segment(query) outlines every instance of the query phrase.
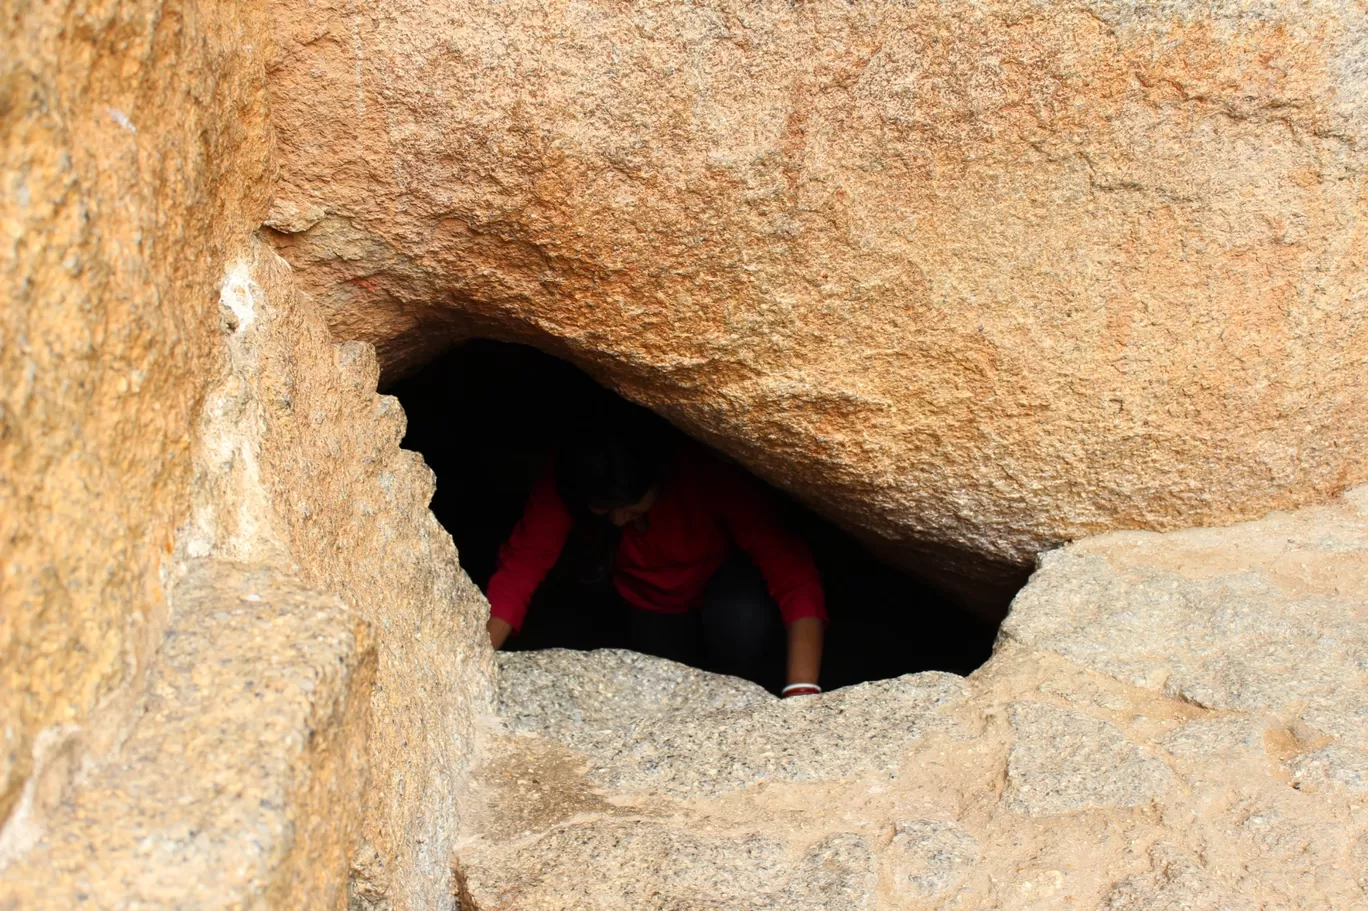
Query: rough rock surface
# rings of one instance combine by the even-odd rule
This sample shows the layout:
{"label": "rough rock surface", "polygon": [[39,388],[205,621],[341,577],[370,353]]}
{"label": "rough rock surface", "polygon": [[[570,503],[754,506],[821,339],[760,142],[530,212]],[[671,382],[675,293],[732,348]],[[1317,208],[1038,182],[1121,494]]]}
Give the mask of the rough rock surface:
{"label": "rough rock surface", "polygon": [[192,472],[190,429],[217,367],[218,285],[227,258],[239,252],[267,206],[269,136],[262,74],[265,34],[255,5],[107,1],[72,4],[6,4],[0,35],[0,464],[0,826],[13,810],[27,781],[43,772],[33,757],[41,732],[76,726],[93,751],[103,752],[124,735],[139,684],[168,620],[159,574],[189,509]]}
{"label": "rough rock surface", "polygon": [[853,687],[816,697],[779,701],[744,682],[622,652],[501,654],[500,716],[478,777],[480,797],[459,852],[471,908],[595,911],[628,907],[695,911],[727,907],[860,909],[1091,909],[1122,911],[1358,908],[1368,905],[1361,868],[1368,837],[1368,772],[1364,718],[1368,708],[1368,488],[1357,488],[1338,502],[1226,528],[1104,535],[1050,553],[1014,605],[992,660],[968,679],[929,673]]}
{"label": "rough rock surface", "polygon": [[[970,680],[928,674],[782,704],[751,687],[619,653],[505,658],[505,726],[490,733],[473,799],[462,793],[492,675],[479,598],[426,506],[432,475],[399,445],[403,414],[381,395],[371,338],[394,369],[464,333],[528,339],[567,355],[892,547],[949,548],[1013,564],[1045,542],[1101,527],[1206,523],[1310,498],[1357,480],[1364,460],[1363,15],[1351,2],[1181,4],[624,4],[328,1],[262,1],[9,4],[0,36],[0,910],[90,905],[429,911],[451,902],[485,908],[842,909],[1359,907],[1368,902],[1368,705],[1365,689],[1368,494],[1228,529],[1096,537],[1049,556],[1017,605],[993,662]],[[252,235],[267,218],[298,275]],[[271,124],[280,131],[284,181],[274,193]]]}
{"label": "rough rock surface", "polygon": [[490,652],[483,627],[487,609],[483,597],[460,569],[452,540],[427,508],[435,480],[419,455],[399,448],[406,420],[396,400],[374,393],[379,370],[371,346],[357,342],[334,344],[313,302],[295,290],[286,264],[265,245],[256,244],[251,257],[231,267],[223,292],[229,365],[207,400],[199,433],[201,468],[195,477],[197,500],[177,555],[189,562],[206,558],[248,560],[284,566],[305,583],[340,595],[375,631],[378,656],[367,745],[370,783],[351,810],[362,823],[352,885],[353,906],[429,909],[446,900],[449,889],[449,854],[456,835],[475,718],[492,706]]}
{"label": "rough rock surface", "polygon": [[450,863],[476,717],[491,706],[489,648],[483,635],[484,601],[459,568],[452,541],[427,509],[433,477],[418,455],[399,449],[405,419],[395,400],[375,395],[378,365],[365,343],[334,344],[311,302],[292,287],[287,264],[258,242],[227,267],[212,328],[223,346],[193,434],[190,510],[164,571],[170,624],[123,740],[103,756],[83,747],[77,727],[45,730],[38,743],[50,772],[29,778],[0,836],[0,908],[69,907],[93,894],[112,907],[433,908],[450,899]]}
{"label": "rough rock surface", "polygon": [[365,343],[334,344],[314,302],[296,290],[287,264],[252,236],[267,211],[271,171],[263,54],[270,41],[260,3],[143,2],[15,5],[0,23],[0,295],[0,909],[53,907],[434,908],[450,900],[450,862],[476,716],[492,704],[490,651],[482,630],[485,603],[459,568],[454,545],[426,508],[434,479],[419,457],[398,448],[405,421],[396,401],[375,394],[379,365]]}
{"label": "rough rock surface", "polygon": [[1368,23],[1358,0],[1141,3],[1134,0],[630,3],[463,0],[394,0],[382,12],[343,0],[269,0],[280,42],[270,75],[282,160],[271,218],[278,245],[343,337],[374,341],[386,370],[396,374],[457,337],[480,333],[530,342],[569,358],[894,552],[927,556],[967,589],[999,582],[979,565],[967,580],[963,552],[1020,567],[1050,545],[1111,529],[1218,525],[1321,500],[1368,476],[1368,322],[1365,157],[1368,153]]}
{"label": "rough rock surface", "polygon": [[268,570],[217,562],[198,566],[178,586],[175,615],[149,682],[145,710],[115,760],[89,772],[36,831],[23,833],[35,841],[0,878],[0,909],[115,908],[338,908],[346,905],[346,876],[361,820],[353,806],[366,784],[367,718],[377,656],[367,628],[339,598],[301,588],[296,580]]}

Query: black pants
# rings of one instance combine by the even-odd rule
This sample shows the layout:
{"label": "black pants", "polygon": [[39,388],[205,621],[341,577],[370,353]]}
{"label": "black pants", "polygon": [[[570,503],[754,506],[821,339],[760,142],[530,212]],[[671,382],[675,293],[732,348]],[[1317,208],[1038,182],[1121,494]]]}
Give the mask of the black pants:
{"label": "black pants", "polygon": [[699,608],[685,614],[665,614],[639,609],[627,610],[628,645],[634,650],[715,672],[749,679],[775,692],[783,685],[786,653],[786,636],[780,612],[756,566],[743,554],[731,557],[710,580]]}

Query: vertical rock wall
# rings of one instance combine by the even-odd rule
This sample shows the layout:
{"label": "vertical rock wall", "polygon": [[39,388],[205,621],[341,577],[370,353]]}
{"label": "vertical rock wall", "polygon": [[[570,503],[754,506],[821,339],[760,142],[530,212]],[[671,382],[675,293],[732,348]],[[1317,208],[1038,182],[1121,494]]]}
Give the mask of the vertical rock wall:
{"label": "vertical rock wall", "polygon": [[361,907],[432,909],[447,898],[451,852],[459,821],[458,806],[472,749],[475,718],[491,706],[492,657],[484,631],[485,601],[459,566],[453,541],[427,508],[435,478],[418,454],[400,449],[406,419],[396,399],[374,393],[380,371],[372,347],[359,341],[334,345],[315,303],[294,288],[288,265],[267,247],[258,245],[245,289],[253,304],[251,365],[246,371],[251,406],[260,417],[259,471],[270,514],[297,574],[308,583],[341,596],[375,631],[379,656],[368,747],[372,783],[361,799],[362,837],[354,886]]}
{"label": "vertical rock wall", "polygon": [[434,480],[418,456],[399,449],[405,419],[395,400],[375,395],[378,366],[367,344],[335,345],[311,300],[297,292],[288,266],[254,239],[273,181],[263,59],[269,41],[258,4],[149,3],[25,9],[10,19],[3,49],[4,229],[0,326],[0,733],[0,907],[70,907],[96,896],[110,906],[436,908],[449,897],[451,852],[475,718],[489,705],[490,652],[482,633],[484,601],[460,569],[452,542],[426,509]]}
{"label": "vertical rock wall", "polygon": [[265,40],[259,3],[199,3],[192,0],[99,1],[80,4],[7,4],[0,32],[0,480],[0,787],[0,822],[14,816],[29,783],[31,797],[54,790],[38,787],[43,755],[66,755],[61,745],[77,730],[97,754],[121,737],[137,688],[168,620],[161,574],[190,507],[192,426],[217,364],[218,287],[226,260],[242,250],[265,209],[270,183],[268,118],[261,77]]}

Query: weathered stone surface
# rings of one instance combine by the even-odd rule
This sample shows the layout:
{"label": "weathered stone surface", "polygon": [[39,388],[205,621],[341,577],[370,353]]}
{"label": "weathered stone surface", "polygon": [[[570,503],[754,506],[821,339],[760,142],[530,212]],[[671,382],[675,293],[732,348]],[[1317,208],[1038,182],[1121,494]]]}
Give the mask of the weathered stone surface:
{"label": "weathered stone surface", "polygon": [[[940,909],[1354,907],[1367,905],[1368,488],[1335,503],[1223,529],[1102,535],[1049,555],[1016,606],[992,662],[970,680],[927,674],[781,703],[750,686],[619,653],[507,659],[501,727],[477,751],[475,718],[493,703],[482,603],[425,506],[433,479],[399,447],[403,414],[374,388],[381,364],[399,369],[433,347],[476,332],[530,340],[566,355],[894,549],[926,549],[950,572],[965,551],[1012,565],[1046,543],[1099,528],[1214,523],[1317,497],[1362,478],[1365,451],[1364,18],[1349,0],[1160,7],[1127,3],[641,4],[269,1],[282,39],[271,66],[285,181],[273,192],[261,3],[101,2],[7,8],[0,49],[0,686],[0,907],[442,908],[465,888],[484,909]],[[298,293],[288,267],[250,237],[263,218],[322,305]],[[485,757],[467,795],[467,763]]]}
{"label": "weathered stone surface", "polygon": [[[910,741],[929,732],[954,732],[939,711],[965,698],[962,679],[947,673],[930,673],[845,688],[821,700],[778,700],[754,684],[623,651],[607,650],[591,653],[555,650],[500,655],[500,664],[507,675],[500,688],[500,711],[513,731],[544,735],[589,757],[594,765],[589,781],[614,790],[662,792],[682,797],[725,792],[760,781],[805,782],[894,774]],[[836,724],[845,731],[839,739],[829,736]]]}
{"label": "weathered stone surface", "polygon": [[966,579],[964,552],[1020,567],[1049,545],[1109,529],[1217,525],[1319,500],[1368,475],[1368,296],[1363,295],[1368,27],[1356,0],[1152,4],[1120,0],[950,2],[634,4],[395,0],[382,13],[340,0],[270,0],[281,42],[270,74],[282,153],[277,242],[342,337],[374,341],[386,370],[396,374],[455,338],[477,333],[531,342],[570,358],[896,554],[923,557],[967,591],[1003,581],[981,567]]}
{"label": "weathered stone surface", "polygon": [[970,869],[981,860],[978,841],[956,824],[930,820],[914,820],[897,823],[890,851],[895,893],[907,895],[916,900],[929,900],[943,896],[962,881]]}
{"label": "weathered stone surface", "polygon": [[[224,561],[327,594],[352,626],[368,625],[378,639],[342,708],[323,722],[260,704],[249,682],[235,689],[229,670],[291,654],[291,639],[321,634],[247,611],[232,617],[242,627],[216,644],[200,636],[196,662],[221,671],[222,694],[211,690],[212,677],[174,704],[171,721],[153,713],[135,714],[136,736],[104,756],[68,757],[72,749],[49,750],[70,782],[46,802],[29,797],[54,788],[32,779],[2,838],[11,866],[0,879],[0,907],[25,895],[72,895],[109,876],[111,897],[180,906],[202,892],[220,907],[339,907],[432,908],[449,899],[451,854],[475,717],[492,706],[490,651],[483,633],[484,601],[459,568],[450,538],[425,508],[433,490],[431,473],[416,455],[399,449],[404,417],[396,402],[374,394],[378,367],[364,343],[334,345],[312,303],[293,289],[286,264],[259,242],[226,265],[212,331],[219,354],[193,435],[190,511],[164,573],[174,623],[193,622],[198,609],[220,616],[194,581]],[[145,829],[163,833],[183,877],[164,877],[161,867],[172,855],[150,854],[119,839]],[[195,743],[188,772],[171,776],[158,750],[185,755],[177,740]],[[222,820],[222,837],[185,838],[205,814]],[[197,708],[218,697],[223,711],[244,716],[238,729]],[[164,644],[155,672],[172,659],[176,650]],[[275,717],[279,724],[258,730],[241,725]],[[112,788],[128,792],[116,805],[105,794]],[[158,787],[120,785],[129,775]],[[124,833],[126,820],[151,820]],[[254,839],[255,854],[233,840]],[[362,659],[342,653],[343,669]],[[315,698],[326,701],[331,691],[320,684]],[[196,869],[218,869],[222,875],[194,875]],[[310,617],[307,599],[292,606]],[[215,755],[232,763],[216,772]]]}
{"label": "weathered stone surface", "polygon": [[[482,631],[484,601],[461,571],[450,539],[426,510],[433,478],[417,456],[399,449],[404,417],[394,400],[375,395],[378,365],[363,342],[336,347],[313,302],[296,292],[286,264],[252,237],[266,211],[272,174],[263,53],[270,42],[261,5],[183,2],[17,6],[0,25],[0,150],[4,188],[0,206],[0,605],[0,907],[71,907],[83,891],[115,906],[434,908],[449,900],[451,850],[476,716],[492,705],[490,652]],[[286,606],[305,615],[281,618],[262,608],[231,613],[242,628],[224,629],[198,580],[225,564],[276,578]],[[303,683],[268,704],[243,682],[254,662],[294,667]],[[203,609],[222,651],[199,641],[193,687],[176,682],[188,659],[179,649]],[[332,642],[327,611],[344,611],[346,631],[369,627],[375,639],[337,646],[320,665],[310,648]],[[316,599],[328,610],[309,621]]]}
{"label": "weathered stone surface", "polygon": [[1361,750],[1368,744],[1364,726],[1368,705],[1361,683],[1368,681],[1368,601],[1368,489],[1360,488],[1335,503],[1226,528],[1188,530],[1162,536],[1140,532],[1113,533],[1084,541],[1043,557],[1034,583],[1019,596],[1001,634],[1004,640],[1052,650],[1074,662],[1212,710],[1270,714],[1303,724],[1306,736],[1327,735]]}
{"label": "weathered stone surface", "polygon": [[[481,895],[481,911],[508,911],[525,908],[553,908],[580,911],[610,907],[646,909],[650,911],[704,911],[708,909],[743,907],[777,911],[864,911],[872,908],[874,881],[869,846],[863,837],[837,834],[814,845],[805,852],[791,853],[784,841],[756,835],[740,838],[708,837],[643,821],[606,826],[569,826],[524,848],[509,859],[511,868],[546,871],[539,875],[519,879],[485,882],[473,877],[469,885]],[[611,876],[585,875],[588,870],[612,871]]]}
{"label": "weathered stone surface", "polygon": [[[1368,487],[1334,503],[1231,527],[1168,533],[1116,533],[1080,542],[1048,556],[1014,607],[992,660],[968,679],[920,675],[780,702],[743,683],[620,652],[500,655],[500,726],[491,730],[489,759],[475,773],[480,797],[468,816],[459,854],[473,899],[482,908],[594,909],[840,908],[1035,911],[1065,907],[1094,911],[1157,909],[1355,908],[1368,904],[1361,861],[1368,849],[1362,733],[1349,725],[1368,705],[1361,676],[1368,626],[1354,621],[1368,588]],[[1300,662],[1285,661],[1285,643],[1302,651]]]}
{"label": "weathered stone surface", "polygon": [[1142,806],[1153,802],[1169,784],[1169,768],[1120,734],[1116,728],[1091,716],[1041,703],[1013,704],[1010,716],[1016,739],[1008,759],[1005,801],[1013,809],[1036,817],[1094,809],[1113,809]]}
{"label": "weathered stone surface", "polygon": [[378,369],[371,347],[357,342],[334,345],[313,303],[293,288],[287,265],[264,245],[257,245],[225,280],[223,313],[228,326],[228,366],[208,398],[198,436],[203,463],[194,480],[198,500],[178,555],[190,561],[208,554],[284,564],[307,583],[338,594],[377,631],[379,658],[370,706],[373,722],[367,744],[371,783],[352,811],[361,821],[361,840],[352,882],[354,905],[399,908],[435,908],[449,895],[450,853],[459,823],[458,804],[472,747],[474,719],[492,707],[490,650],[483,629],[486,603],[459,567],[450,537],[426,508],[433,491],[433,475],[416,454],[399,448],[406,420],[396,400],[374,393]]}
{"label": "weathered stone surface", "polygon": [[1259,906],[1249,899],[1232,894],[1205,874],[1196,858],[1188,852],[1169,844],[1157,844],[1149,850],[1154,872],[1131,877],[1122,883],[1111,893],[1103,907],[1110,911],[1252,911]]}
{"label": "weathered stone surface", "polygon": [[1299,755],[1289,766],[1294,786],[1304,790],[1338,789],[1357,794],[1368,792],[1368,753],[1338,744],[1331,744],[1322,748]]}
{"label": "weathered stone surface", "polygon": [[1162,748],[1175,757],[1200,761],[1217,756],[1225,756],[1227,763],[1252,759],[1267,761],[1267,740],[1278,733],[1268,719],[1257,719],[1242,715],[1195,719],[1174,730],[1160,741]]}
{"label": "weathered stone surface", "polygon": [[[9,817],[28,781],[48,774],[34,758],[34,744],[45,730],[65,741],[76,735],[75,753],[103,753],[126,734],[137,692],[168,620],[160,574],[191,505],[190,428],[217,366],[217,289],[227,259],[240,251],[267,207],[269,138],[262,58],[267,43],[259,4],[156,0],[97,0],[79,4],[6,3],[0,34],[0,467],[0,826]],[[59,798],[66,773],[59,759],[42,791]]]}
{"label": "weathered stone surface", "polygon": [[773,704],[774,697],[758,685],[736,678],[701,673],[694,668],[624,650],[605,650],[593,653],[556,649],[530,654],[510,653],[499,656],[500,664],[516,668],[516,679],[499,687],[499,711],[512,731],[534,733],[566,741],[659,714],[676,714],[750,709]]}
{"label": "weathered stone surface", "polygon": [[114,908],[339,908],[346,905],[346,870],[362,823],[353,805],[365,787],[370,692],[377,659],[368,628],[336,597],[301,588],[295,580],[267,569],[202,562],[177,586],[173,619],[152,672],[143,713],[116,758],[83,779],[45,820],[31,820],[33,840],[0,878],[0,909]]}

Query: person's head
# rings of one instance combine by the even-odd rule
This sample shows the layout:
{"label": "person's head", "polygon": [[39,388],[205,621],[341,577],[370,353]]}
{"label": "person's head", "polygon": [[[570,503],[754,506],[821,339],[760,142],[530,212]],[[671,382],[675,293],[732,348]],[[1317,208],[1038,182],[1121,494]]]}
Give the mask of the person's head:
{"label": "person's head", "polygon": [[564,442],[557,458],[556,481],[558,494],[574,515],[594,514],[621,527],[645,515],[653,505],[667,454],[661,435],[649,420],[626,412],[608,420],[597,420],[580,427]]}

